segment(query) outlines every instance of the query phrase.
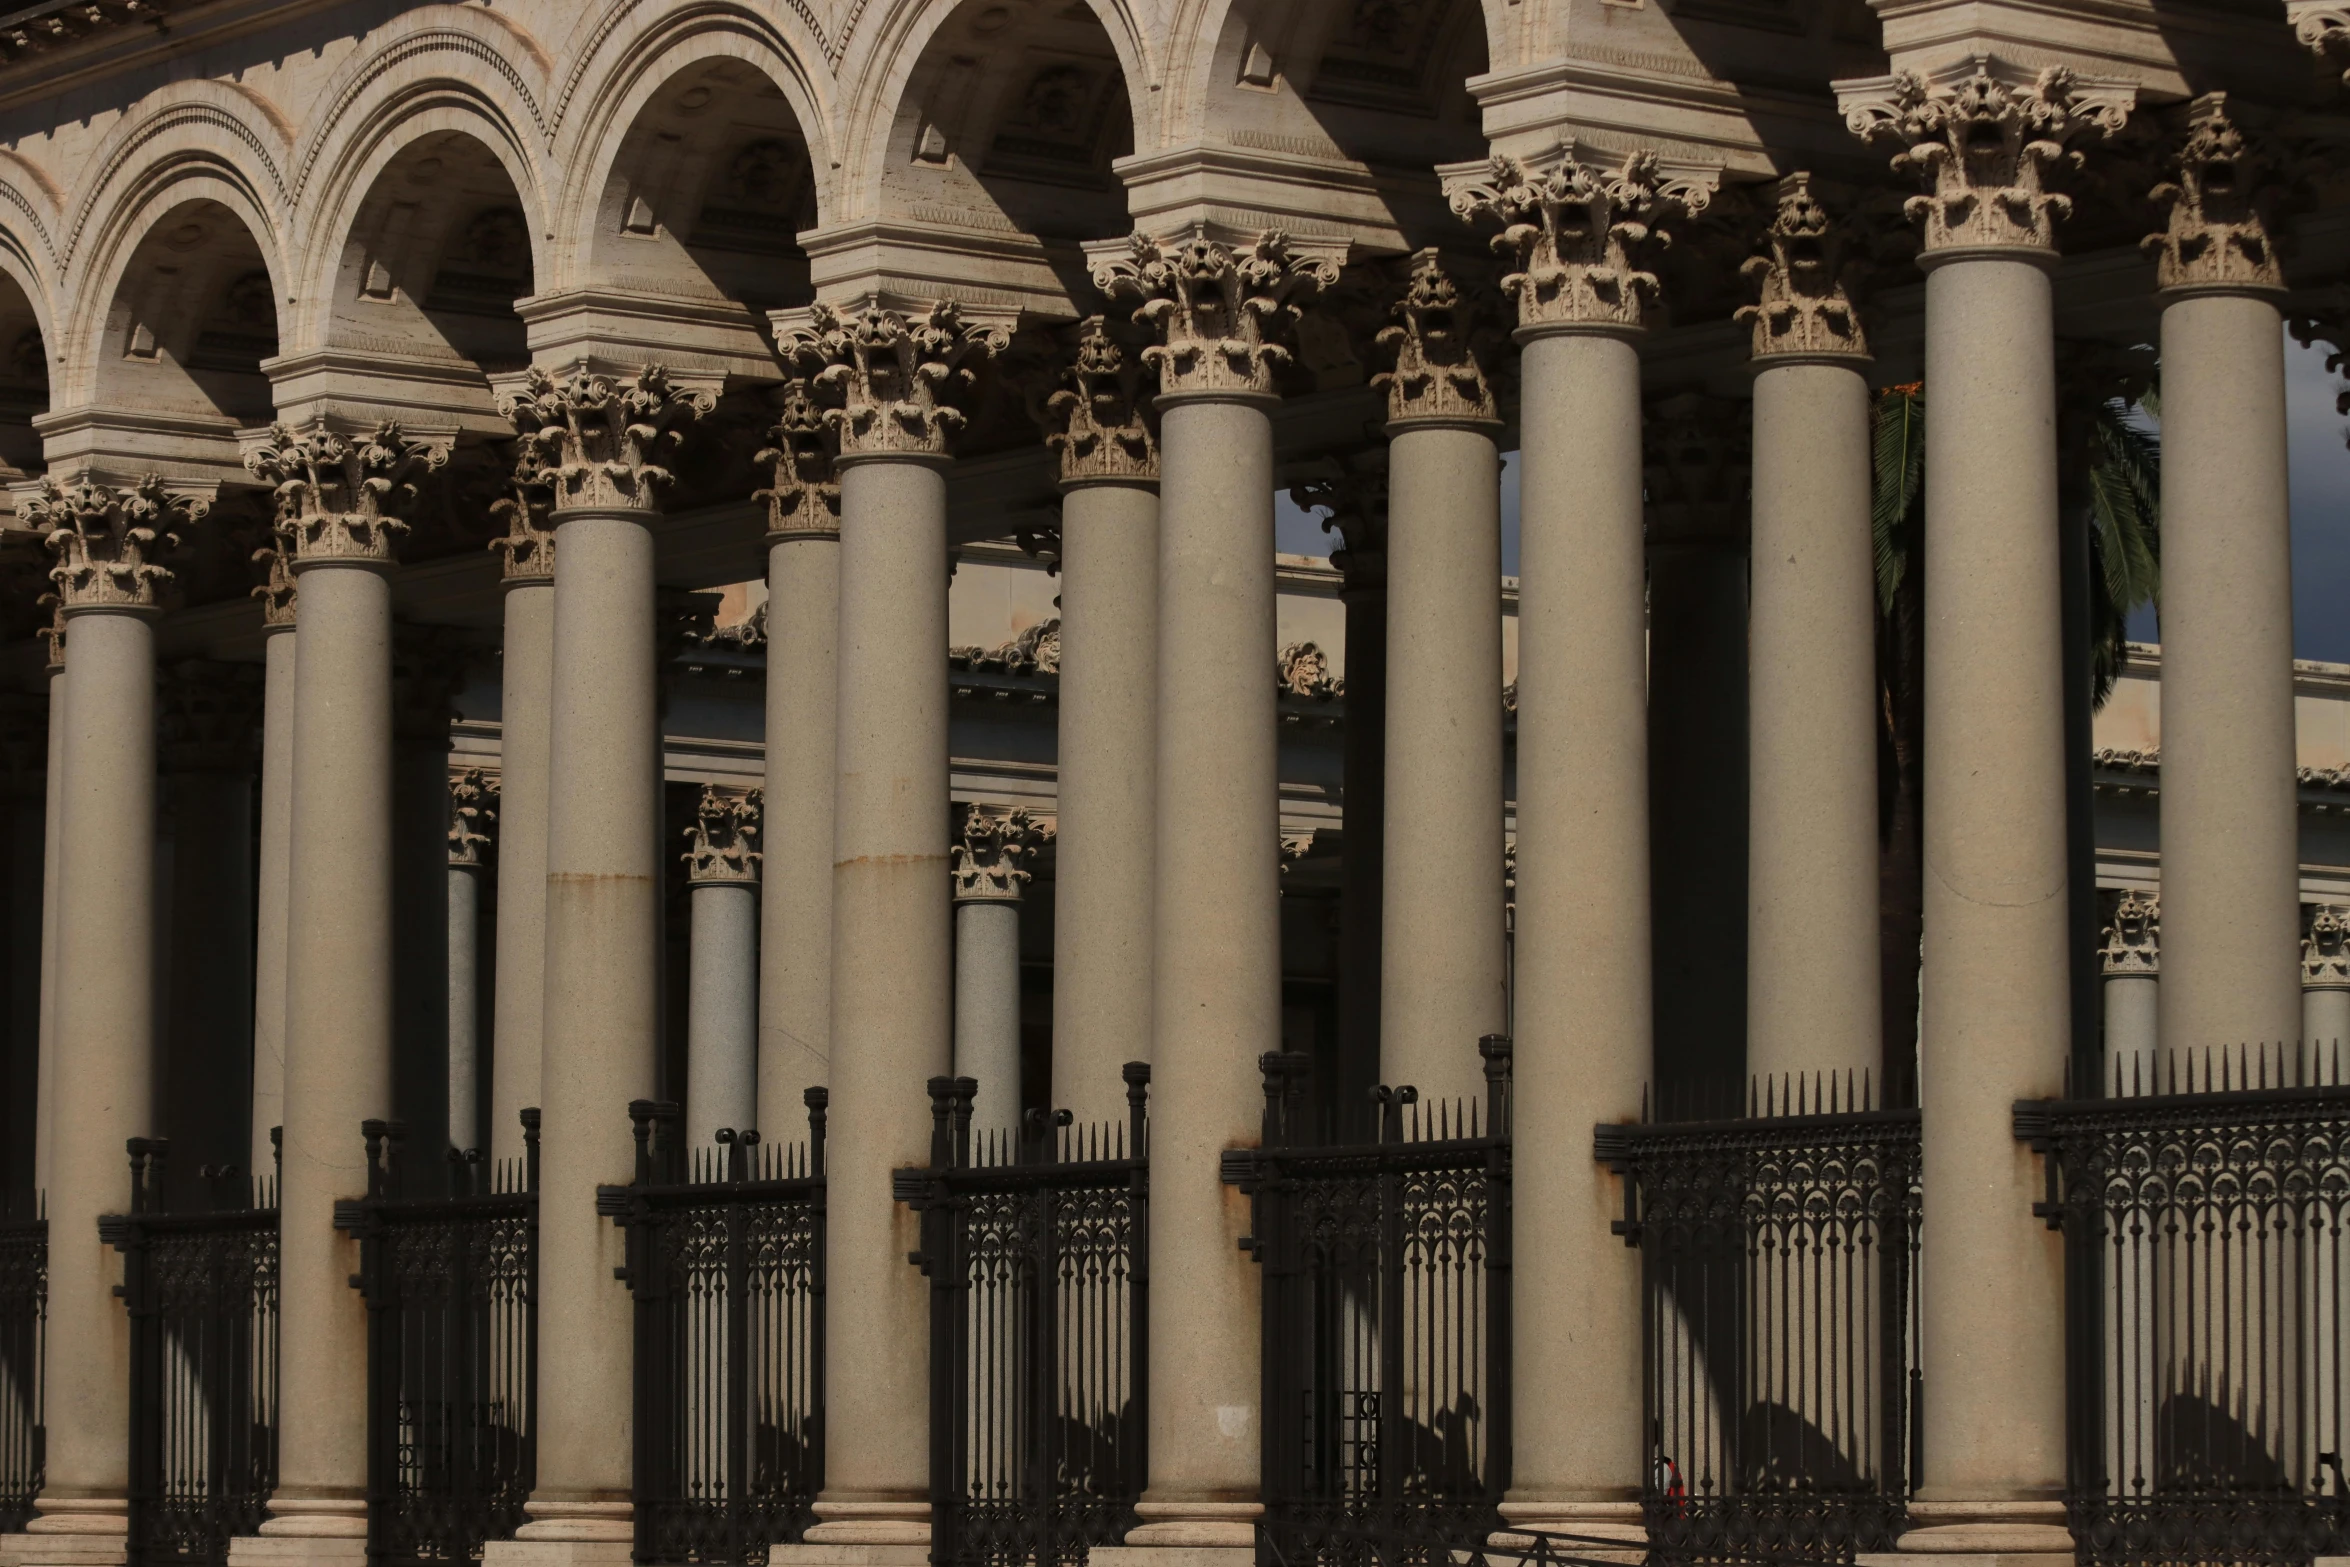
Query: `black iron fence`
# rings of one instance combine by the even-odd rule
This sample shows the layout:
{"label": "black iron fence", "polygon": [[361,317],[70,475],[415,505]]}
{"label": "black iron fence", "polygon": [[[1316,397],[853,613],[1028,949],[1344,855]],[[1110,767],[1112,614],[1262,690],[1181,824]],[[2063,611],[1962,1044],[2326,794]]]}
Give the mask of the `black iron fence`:
{"label": "black iron fence", "polygon": [[1652,1454],[1643,1503],[1653,1561],[1751,1561],[1790,1556],[1849,1563],[1857,1552],[1892,1551],[1918,1469],[1920,1384],[1917,1272],[1922,1202],[1918,1111],[1869,1109],[1866,1085],[1819,1079],[1761,1087],[1738,1118],[1600,1125],[1594,1152],[1624,1179],[1624,1216],[1612,1228],[1642,1253],[1644,1402]]}
{"label": "black iron fence", "polygon": [[2082,1563],[2298,1563],[2350,1553],[2350,1495],[2343,1474],[2350,1380],[2350,1096],[2340,1057],[2281,1051],[2122,1063],[2106,1097],[2018,1102],[2015,1132],[2046,1158],[2047,1198],[2033,1210],[2067,1237],[2068,1516]]}
{"label": "black iron fence", "polygon": [[1263,1057],[1266,1101],[1263,1146],[1225,1154],[1223,1178],[1252,1195],[1251,1252],[1263,1269],[1263,1488],[1267,1549],[1289,1562],[1331,1556],[1351,1530],[1370,1527],[1427,1531],[1469,1540],[1495,1525],[1509,1473],[1510,1211],[1509,1044],[1496,1035],[1482,1042],[1487,1090],[1484,1105],[1422,1104],[1411,1087],[1375,1090],[1375,1120],[1351,1142],[1314,1141],[1310,1056],[1282,1052]]}
{"label": "black iron fence", "polygon": [[42,1375],[47,1273],[47,1226],[29,1193],[0,1210],[0,1533],[19,1533],[31,1517],[43,1477],[45,1440]]}
{"label": "black iron fence", "polygon": [[535,1478],[535,1291],[538,1111],[523,1110],[526,1154],[489,1168],[476,1156],[433,1161],[413,1173],[405,1167],[400,1123],[370,1120],[361,1125],[368,1158],[368,1197],[336,1203],[335,1224],[360,1242],[360,1271],[354,1279],[368,1310],[368,1554],[371,1561],[461,1563],[480,1559],[486,1541],[512,1538]]}
{"label": "black iron fence", "polygon": [[934,1136],[930,1168],[897,1171],[896,1194],[922,1215],[922,1249],[915,1259],[931,1282],[930,1399],[932,1558],[939,1567],[1052,1567],[1082,1563],[1091,1545],[1116,1545],[1137,1522],[1134,1506],[1144,1487],[1147,1414],[1147,1065],[1126,1064],[1128,1124],[1076,1127],[1065,1110],[1050,1119],[1034,1111],[1017,1136],[973,1138],[970,1122],[977,1083],[969,1077],[931,1079]]}
{"label": "black iron fence", "polygon": [[802,1146],[764,1142],[756,1131],[719,1132],[719,1147],[688,1151],[680,1145],[678,1106],[642,1100],[630,1104],[638,1151],[635,1183],[598,1189],[598,1209],[628,1231],[626,1275],[635,1300],[634,1475],[635,1559],[641,1563],[763,1563],[771,1545],[801,1540],[823,1479],[823,1309],[825,1089],[808,1090],[809,1138]]}
{"label": "black iron fence", "polygon": [[167,1140],[136,1138],[128,1142],[132,1177],[130,1212],[100,1219],[100,1238],[122,1252],[130,1353],[127,1560],[131,1567],[220,1567],[234,1536],[256,1534],[277,1479],[279,1219],[272,1180],[252,1181],[236,1170],[203,1170],[212,1212],[163,1212],[168,1150]]}

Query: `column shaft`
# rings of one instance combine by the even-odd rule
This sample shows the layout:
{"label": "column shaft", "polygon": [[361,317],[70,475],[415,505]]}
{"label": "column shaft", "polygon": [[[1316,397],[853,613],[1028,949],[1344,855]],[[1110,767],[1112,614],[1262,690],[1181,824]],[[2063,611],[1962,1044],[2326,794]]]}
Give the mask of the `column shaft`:
{"label": "column shaft", "polygon": [[459,1152],[482,1148],[479,1029],[479,914],[481,869],[477,866],[451,864],[447,869],[447,1107],[450,1146]]}
{"label": "column shaft", "polygon": [[48,751],[44,822],[42,910],[35,1125],[34,1190],[47,1190],[55,1137],[54,1102],[56,1056],[55,1017],[58,984],[57,953],[60,936],[60,857],[67,686],[63,665],[53,662],[49,671]]}
{"label": "column shaft", "polygon": [[257,1176],[272,1173],[276,1153],[270,1134],[282,1124],[285,1073],[289,875],[294,717],[296,702],[298,632],[289,624],[266,633],[260,802],[260,825],[256,899],[250,1168]]}
{"label": "column shaft", "polygon": [[758,1124],[778,1136],[791,1136],[804,1124],[804,1090],[829,1084],[835,766],[841,547],[837,538],[801,535],[776,541],[769,548],[766,799],[770,804],[762,834],[762,938],[758,959]]}
{"label": "column shaft", "polygon": [[[720,1129],[750,1130],[757,1112],[757,1028],[759,913],[757,885],[747,881],[703,881],[690,887],[691,919],[686,1114],[688,1147],[698,1151],[711,1148]],[[779,1135],[789,1134],[790,1121],[778,1122]]]}
{"label": "column shaft", "polygon": [[550,577],[510,579],[505,590],[502,674],[498,878],[489,1151],[494,1160],[520,1159],[525,1151],[519,1112],[542,1104],[542,1043],[545,1000],[549,703],[551,698],[555,588]]}
{"label": "column shaft", "polygon": [[974,1078],[978,1085],[972,1120],[974,1136],[992,1135],[1002,1143],[1018,1132],[1021,1112],[1020,985],[1020,905],[1013,900],[959,901],[955,907],[954,1074]]}

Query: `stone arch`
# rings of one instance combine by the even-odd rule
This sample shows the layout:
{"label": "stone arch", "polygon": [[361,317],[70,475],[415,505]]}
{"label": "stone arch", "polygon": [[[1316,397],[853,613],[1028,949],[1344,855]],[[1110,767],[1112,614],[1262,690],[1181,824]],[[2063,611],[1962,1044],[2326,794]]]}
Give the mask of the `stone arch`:
{"label": "stone arch", "polygon": [[52,362],[48,301],[38,273],[26,265],[19,237],[0,229],[0,481],[17,472],[39,472],[45,465],[41,441],[31,421],[49,408]]}
{"label": "stone arch", "polygon": [[274,236],[287,205],[286,161],[292,139],[290,122],[259,94],[234,83],[200,77],[171,83],[116,127],[85,167],[87,172],[60,241],[59,267],[69,275],[86,268],[84,253],[98,234],[113,227],[117,216],[143,203],[148,192],[199,169],[234,189],[237,203]]}

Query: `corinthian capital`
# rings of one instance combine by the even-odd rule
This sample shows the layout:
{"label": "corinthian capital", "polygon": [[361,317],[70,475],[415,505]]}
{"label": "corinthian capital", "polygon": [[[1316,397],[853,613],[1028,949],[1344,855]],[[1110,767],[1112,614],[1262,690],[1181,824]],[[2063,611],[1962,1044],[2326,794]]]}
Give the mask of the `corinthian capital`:
{"label": "corinthian capital", "polygon": [[492,831],[496,819],[500,796],[500,781],[478,769],[468,769],[449,777],[449,827],[447,837],[450,867],[472,868],[484,865],[487,852],[493,842]]}
{"label": "corinthian capital", "polygon": [[793,538],[837,538],[840,525],[840,496],[826,420],[805,377],[788,382],[776,407],[777,418],[768,435],[768,445],[755,454],[755,462],[772,468],[772,485],[754,492],[754,498],[768,503],[768,544]]}
{"label": "corinthian capital", "polygon": [[1481,302],[1446,269],[1437,250],[1425,249],[1412,256],[1407,284],[1391,312],[1394,323],[1377,333],[1375,346],[1392,356],[1392,367],[1374,376],[1371,384],[1385,393],[1391,423],[1496,423],[1499,413],[1486,360],[1489,335]]}
{"label": "corinthian capital", "polygon": [[1151,351],[1121,341],[1104,317],[1094,315],[1080,324],[1074,353],[1062,376],[1062,386],[1043,401],[1046,444],[1059,455],[1060,481],[1065,485],[1107,481],[1154,483],[1159,479],[1156,414],[1153,399],[1158,379],[1146,359]]}
{"label": "corinthian capital", "polygon": [[554,575],[555,532],[549,516],[554,478],[530,443],[518,443],[515,461],[509,479],[509,494],[490,505],[491,515],[507,524],[507,533],[491,540],[487,547],[501,555],[502,579],[505,583],[551,582]]}
{"label": "corinthian capital", "polygon": [[757,883],[761,857],[756,847],[763,813],[763,790],[754,789],[740,795],[707,784],[702,791],[695,819],[684,832],[689,847],[682,857],[688,865],[690,883]]}
{"label": "corinthian capital", "polygon": [[2286,0],[2287,16],[2300,43],[2329,65],[2344,64],[2343,83],[2350,86],[2350,9],[2334,0]]}
{"label": "corinthian capital", "polygon": [[1018,901],[1031,875],[1026,864],[1052,835],[1051,819],[1033,815],[1025,809],[972,803],[960,807],[958,828],[951,849],[955,902]]}
{"label": "corinthian capital", "polygon": [[178,546],[180,529],[202,518],[209,509],[205,502],[170,494],[157,476],[150,475],[127,489],[97,483],[87,471],[65,485],[45,476],[39,495],[24,504],[26,521],[46,530],[45,544],[58,560],[50,572],[62,614],[97,609],[159,612],[161,593],[173,582],[173,574],[153,560]]}
{"label": "corinthian capital", "polygon": [[825,412],[842,460],[870,457],[943,458],[967,419],[957,403],[976,386],[980,367],[1010,343],[1006,327],[965,321],[958,305],[941,300],[920,318],[872,304],[843,313],[826,304],[813,305],[805,322],[786,331],[781,345],[785,362],[810,378],[813,389],[834,405]]}
{"label": "corinthian capital", "polygon": [[297,622],[298,591],[295,577],[291,569],[295,551],[291,537],[282,529],[272,527],[272,543],[255,550],[251,561],[265,570],[265,581],[249,591],[262,605],[265,633],[294,629]]}
{"label": "corinthian capital", "polygon": [[500,411],[516,424],[524,451],[547,472],[555,511],[593,509],[652,510],[657,492],[674,478],[662,461],[674,452],[686,425],[711,411],[716,401],[710,392],[677,387],[659,365],[646,365],[633,378],[619,379],[593,370],[584,361],[560,376],[533,366],[521,391],[501,401]]}
{"label": "corinthian capital", "polygon": [[1143,352],[1144,362],[1159,373],[1163,397],[1215,395],[1267,398],[1274,396],[1276,376],[1292,357],[1283,342],[1302,312],[1302,305],[1337,280],[1338,268],[1331,258],[1297,255],[1282,231],[1265,230],[1245,252],[1237,252],[1196,226],[1190,233],[1157,240],[1139,233],[1132,237],[1126,255],[1096,262],[1092,280],[1113,300],[1132,307],[1133,319],[1154,329],[1160,341]]}
{"label": "corinthian capital", "polygon": [[2159,897],[2125,891],[2115,906],[2112,923],[2103,929],[2104,943],[2100,950],[2102,972],[2105,977],[2159,977]]}
{"label": "corinthian capital", "polygon": [[246,456],[246,468],[275,488],[277,532],[293,546],[296,567],[322,560],[390,561],[409,527],[399,514],[416,498],[415,478],[446,464],[447,448],[409,438],[399,424],[387,421],[362,438],[335,434],[322,416],[311,428],[299,432],[283,424],[273,425],[266,443]]}
{"label": "corinthian capital", "polygon": [[1925,253],[1980,248],[2054,251],[2054,226],[2071,214],[2070,197],[2046,189],[2050,171],[2077,167],[2082,155],[2064,144],[2119,131],[2135,104],[2135,87],[2127,83],[2086,79],[2061,66],[2044,67],[2027,83],[1988,56],[1927,75],[1904,71],[1891,76],[1836,84],[1848,129],[1865,141],[1899,143],[1890,166],[1919,178],[1932,194],[1910,198],[1904,211],[1923,228]]}
{"label": "corinthian capital", "polygon": [[2305,989],[2350,989],[2350,908],[2321,905],[2313,907],[2302,945],[2302,983]]}
{"label": "corinthian capital", "polygon": [[1450,193],[1450,208],[1464,220],[1491,218],[1503,225],[1492,246],[1515,269],[1504,276],[1500,287],[1516,301],[1520,331],[1573,327],[1644,328],[1660,298],[1659,281],[1649,266],[1670,243],[1669,224],[1702,211],[1712,199],[1710,182],[1666,173],[1656,153],[1642,150],[1629,153],[1613,173],[1580,159],[1570,147],[1548,172],[1537,172],[1516,158],[1495,154],[1486,178],[1460,183]]}
{"label": "corinthian capital", "polygon": [[2142,246],[2156,261],[2159,288],[2180,291],[2282,291],[2285,283],[2267,227],[2277,190],[2270,178],[2270,160],[2227,115],[2224,93],[2210,93],[2197,98],[2190,107],[2188,128],[2171,161],[2172,177],[2152,187],[2149,199],[2167,214],[2165,231],[2144,238]]}
{"label": "corinthian capital", "polygon": [[1767,254],[1749,258],[1740,271],[1758,289],[1758,303],[1740,308],[1736,318],[1752,326],[1751,354],[1755,359],[1836,357],[1866,359],[1868,345],[1846,286],[1857,269],[1848,256],[1850,236],[1818,199],[1810,173],[1798,171],[1779,182],[1776,213],[1766,235]]}

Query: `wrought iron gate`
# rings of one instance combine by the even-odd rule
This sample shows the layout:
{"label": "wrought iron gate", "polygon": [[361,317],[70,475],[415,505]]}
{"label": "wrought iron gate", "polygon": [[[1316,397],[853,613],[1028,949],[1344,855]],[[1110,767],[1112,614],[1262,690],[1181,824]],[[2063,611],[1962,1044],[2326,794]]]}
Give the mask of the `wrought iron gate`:
{"label": "wrought iron gate", "polygon": [[2068,1513],[2082,1563],[2298,1563],[2350,1553],[2350,1491],[2343,1478],[2350,1403],[2350,1086],[2339,1059],[2284,1052],[2165,1060],[2159,1083],[2134,1072],[2108,1098],[2018,1102],[2015,1131],[2046,1158],[2047,1198],[2033,1210],[2067,1238]]}
{"label": "wrought iron gate", "polygon": [[166,1139],[130,1139],[131,1211],[100,1219],[100,1238],[124,1254],[123,1294],[130,1330],[127,1562],[133,1567],[217,1567],[225,1562],[230,1538],[257,1533],[278,1475],[278,1218],[273,1181],[250,1182],[238,1172],[204,1170],[215,1211],[187,1215],[162,1212],[168,1149]]}
{"label": "wrought iron gate", "polygon": [[1054,1567],[1082,1563],[1090,1546],[1117,1544],[1138,1521],[1133,1507],[1145,1484],[1148,1337],[1147,1236],[1147,1064],[1129,1063],[1123,1069],[1129,1108],[1127,1125],[1073,1126],[1066,1110],[1051,1119],[1033,1111],[1017,1138],[983,1136],[975,1150],[970,1123],[977,1084],[972,1078],[932,1078],[932,1166],[896,1172],[896,1195],[922,1215],[922,1249],[914,1258],[931,1282],[930,1401],[932,1561],[940,1567]]}
{"label": "wrought iron gate", "polygon": [[1815,1080],[1761,1090],[1738,1119],[1598,1126],[1595,1154],[1624,1179],[1625,1216],[1612,1227],[1641,1252],[1645,1409],[1652,1455],[1642,1503],[1654,1562],[1802,1559],[1849,1562],[1857,1552],[1893,1551],[1917,1471],[1920,1396],[1917,1271],[1922,1213],[1919,1112],[1864,1108],[1866,1087]]}
{"label": "wrought iron gate", "polygon": [[1487,1090],[1484,1106],[1420,1103],[1412,1087],[1376,1089],[1377,1122],[1366,1142],[1308,1144],[1311,1059],[1300,1052],[1263,1057],[1266,1101],[1263,1147],[1226,1153],[1223,1178],[1253,1196],[1252,1253],[1263,1269],[1264,1534],[1273,1553],[1291,1564],[1344,1553],[1344,1539],[1365,1527],[1475,1538],[1495,1526],[1509,1474],[1510,1204],[1509,1042],[1494,1035],[1482,1041]]}
{"label": "wrought iron gate", "polygon": [[823,1480],[823,1309],[825,1089],[807,1090],[810,1131],[804,1146],[764,1142],[756,1131],[721,1131],[718,1147],[688,1152],[679,1145],[677,1105],[637,1100],[629,1106],[638,1146],[635,1183],[598,1189],[598,1210],[627,1228],[627,1280],[634,1296],[634,1476],[636,1562],[762,1564],[771,1545],[800,1540]]}
{"label": "wrought iron gate", "polygon": [[28,1193],[17,1206],[0,1209],[0,1533],[19,1533],[32,1516],[44,1471],[43,1358],[47,1271],[47,1226]]}
{"label": "wrought iron gate", "polygon": [[535,1266],[538,1111],[523,1110],[526,1154],[486,1172],[476,1160],[452,1160],[431,1179],[451,1195],[406,1195],[399,1123],[363,1122],[369,1171],[369,1196],[336,1204],[335,1224],[361,1242],[361,1269],[355,1279],[368,1309],[368,1553],[371,1561],[462,1563],[480,1559],[485,1541],[512,1538],[535,1478]]}

